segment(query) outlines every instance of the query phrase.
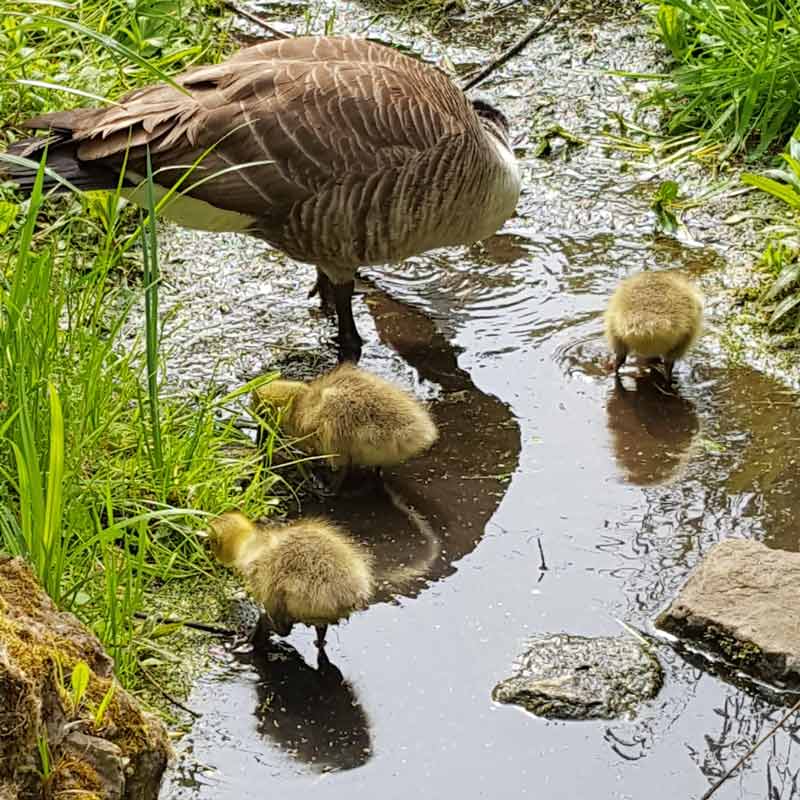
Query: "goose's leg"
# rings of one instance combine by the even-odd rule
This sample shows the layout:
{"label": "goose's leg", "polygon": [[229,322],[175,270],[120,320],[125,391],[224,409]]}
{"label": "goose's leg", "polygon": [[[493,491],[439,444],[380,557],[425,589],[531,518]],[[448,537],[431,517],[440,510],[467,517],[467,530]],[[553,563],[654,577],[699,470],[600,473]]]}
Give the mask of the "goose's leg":
{"label": "goose's leg", "polygon": [[355,324],[352,309],[352,297],[354,289],[354,280],[341,284],[333,284],[338,326],[338,362],[351,361],[357,364],[361,355],[362,341]]}
{"label": "goose's leg", "polygon": [[325,647],[326,639],[327,625],[316,625],[315,628],[317,634],[317,638],[315,644],[320,651]]}
{"label": "goose's leg", "polygon": [[620,350],[615,353],[614,370],[617,375],[620,370],[625,363],[627,358],[627,354],[624,350]]}
{"label": "goose's leg", "polygon": [[336,303],[334,287],[327,275],[317,268],[317,275],[316,282],[307,297],[311,298],[318,294],[320,298],[320,308],[323,313],[327,315],[332,315],[336,310]]}

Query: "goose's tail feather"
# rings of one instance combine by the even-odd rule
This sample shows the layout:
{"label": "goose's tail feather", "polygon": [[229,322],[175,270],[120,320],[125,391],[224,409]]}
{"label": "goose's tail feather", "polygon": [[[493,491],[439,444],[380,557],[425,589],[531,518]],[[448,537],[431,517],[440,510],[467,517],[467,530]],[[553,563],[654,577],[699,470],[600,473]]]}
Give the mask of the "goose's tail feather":
{"label": "goose's tail feather", "polygon": [[39,163],[47,147],[47,170],[44,177],[44,190],[67,191],[72,187],[82,190],[113,190],[118,186],[119,175],[109,168],[81,160],[77,156],[78,143],[71,138],[70,131],[55,130],[47,137],[35,137],[22,140],[10,146],[5,154],[0,154],[0,181],[11,181],[17,184],[22,194],[29,195],[34,185]]}

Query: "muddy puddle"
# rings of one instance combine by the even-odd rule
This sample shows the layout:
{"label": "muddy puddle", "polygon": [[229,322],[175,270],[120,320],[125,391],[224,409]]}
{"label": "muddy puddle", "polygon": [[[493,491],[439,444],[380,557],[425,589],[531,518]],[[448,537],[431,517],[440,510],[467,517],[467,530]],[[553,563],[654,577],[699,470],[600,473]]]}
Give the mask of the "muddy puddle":
{"label": "muddy puddle", "polygon": [[[654,235],[650,205],[654,176],[622,168],[623,158],[595,142],[528,162],[519,212],[494,239],[471,248],[414,259],[399,269],[373,271],[357,305],[357,322],[367,342],[362,365],[401,381],[429,400],[443,435],[431,453],[388,476],[389,494],[303,510],[323,510],[346,523],[375,552],[383,582],[381,596],[370,609],[329,634],[329,663],[317,664],[312,631],[300,630],[262,655],[213,650],[215,667],[199,681],[187,702],[203,715],[178,745],[180,756],[163,793],[167,798],[350,798],[354,793],[383,798],[624,798],[658,800],[698,797],[781,717],[782,709],[661,647],[666,686],[632,721],[552,723],[492,702],[490,694],[532,633],[620,634],[619,619],[646,630],[711,544],[727,536],[757,538],[776,548],[800,550],[797,448],[800,408],[796,394],[753,368],[728,363],[716,340],[725,304],[715,300],[720,271],[741,249],[716,208],[706,208],[690,218],[692,245]],[[170,364],[178,383],[210,378],[232,386],[293,355],[322,354],[313,368],[330,366],[332,326],[309,310],[312,272],[240,239],[173,232],[165,249],[166,306],[182,326]],[[629,115],[636,100],[601,68],[647,69],[658,63],[636,13],[608,13],[572,21],[535,43],[524,58],[510,63],[484,87],[506,107],[525,146],[553,119],[582,134],[598,133],[612,109]],[[607,371],[600,314],[618,279],[642,267],[685,269],[710,290],[708,330],[688,360],[679,364],[675,391],[631,368],[617,384]],[[799,722],[773,738],[715,798],[800,798]],[[456,44],[442,49],[455,59]]]}

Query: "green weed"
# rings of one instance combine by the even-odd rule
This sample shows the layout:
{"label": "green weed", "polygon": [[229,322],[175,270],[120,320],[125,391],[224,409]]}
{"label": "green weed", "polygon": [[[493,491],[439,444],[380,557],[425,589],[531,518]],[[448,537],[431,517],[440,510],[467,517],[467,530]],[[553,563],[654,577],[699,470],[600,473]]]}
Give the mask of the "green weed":
{"label": "green weed", "polygon": [[170,79],[172,74],[193,64],[214,61],[233,46],[227,33],[228,23],[220,17],[220,5],[214,0],[93,0],[70,3],[52,0],[8,0],[0,13],[0,113],[8,134],[27,117],[59,108],[96,103],[143,84]]}
{"label": "green weed", "polygon": [[779,199],[787,206],[788,219],[783,219],[766,230],[770,238],[761,261],[761,268],[764,275],[765,286],[760,299],[769,312],[768,325],[776,329],[796,333],[800,330],[800,221],[797,217],[800,213],[800,140],[792,137],[787,152],[780,154],[784,167],[770,169],[760,173],[743,173],[741,182],[759,189]]}
{"label": "green weed", "polygon": [[660,83],[648,102],[664,109],[669,132],[700,131],[725,144],[719,156],[724,159],[734,154],[746,154],[749,159],[756,159],[787,140],[797,123],[800,100],[800,2],[796,0],[665,0],[653,4],[658,33],[676,61],[668,75],[655,76]]}

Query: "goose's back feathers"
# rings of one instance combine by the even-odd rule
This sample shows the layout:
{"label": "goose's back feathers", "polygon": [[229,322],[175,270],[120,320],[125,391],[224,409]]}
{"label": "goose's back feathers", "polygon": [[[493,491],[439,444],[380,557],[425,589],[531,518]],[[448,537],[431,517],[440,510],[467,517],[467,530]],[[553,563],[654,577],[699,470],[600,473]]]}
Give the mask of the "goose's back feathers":
{"label": "goose's back feathers", "polygon": [[[431,247],[473,241],[494,231],[512,213],[519,191],[519,178],[508,145],[489,132],[463,93],[441,72],[393,49],[350,37],[301,37],[256,45],[240,51],[224,63],[194,69],[174,79],[185,91],[165,83],[132,91],[111,108],[55,112],[29,121],[30,128],[51,128],[62,141],[74,144],[80,163],[121,168],[128,150],[128,177],[135,180],[145,174],[146,150],[149,146],[158,185],[170,187],[202,156],[202,163],[182,185],[196,199],[238,216],[237,228],[246,228],[297,258],[335,270],[351,271],[355,266],[398,259]],[[195,227],[205,227],[202,215],[195,211]]]}

